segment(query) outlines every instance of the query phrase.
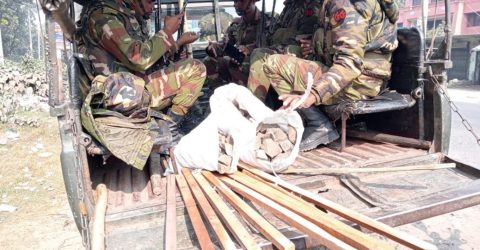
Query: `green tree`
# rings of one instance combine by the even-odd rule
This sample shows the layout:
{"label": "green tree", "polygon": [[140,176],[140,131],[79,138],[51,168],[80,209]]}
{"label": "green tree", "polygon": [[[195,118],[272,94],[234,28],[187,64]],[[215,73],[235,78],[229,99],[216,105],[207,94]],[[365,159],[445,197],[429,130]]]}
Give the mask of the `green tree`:
{"label": "green tree", "polygon": [[0,22],[1,36],[3,48],[3,54],[5,58],[14,61],[20,61],[22,57],[28,54],[32,55],[36,50],[30,51],[30,49],[39,42],[37,36],[37,27],[35,24],[35,20],[36,16],[34,15],[36,8],[34,2],[29,1],[7,0],[2,0],[0,3]]}

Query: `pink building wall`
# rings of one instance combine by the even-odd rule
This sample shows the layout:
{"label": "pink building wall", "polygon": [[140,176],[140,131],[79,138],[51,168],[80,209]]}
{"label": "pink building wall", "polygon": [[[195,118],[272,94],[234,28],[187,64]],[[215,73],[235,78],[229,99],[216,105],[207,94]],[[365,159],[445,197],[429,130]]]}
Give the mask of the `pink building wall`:
{"label": "pink building wall", "polygon": [[[473,13],[475,12],[480,13],[480,0],[451,0],[451,6],[452,30],[455,35],[476,35],[480,34],[480,26],[467,27],[467,13]],[[422,16],[422,9],[421,5],[412,6],[413,0],[406,0],[405,5],[400,11],[400,15],[398,23],[403,23],[404,26],[410,26],[415,25],[415,21]],[[443,19],[445,11],[444,1],[438,1],[437,7],[435,11],[435,3],[429,3],[429,10],[428,15],[430,19],[434,17],[436,11],[436,16]]]}

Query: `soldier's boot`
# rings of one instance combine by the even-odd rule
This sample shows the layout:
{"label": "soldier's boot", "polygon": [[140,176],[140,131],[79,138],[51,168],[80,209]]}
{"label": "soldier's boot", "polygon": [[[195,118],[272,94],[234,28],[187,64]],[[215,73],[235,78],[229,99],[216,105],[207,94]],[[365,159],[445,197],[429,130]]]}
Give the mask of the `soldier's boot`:
{"label": "soldier's boot", "polygon": [[314,149],[319,145],[325,145],[339,138],[339,134],[335,129],[332,123],[316,106],[314,106],[304,109],[298,109],[298,111],[301,116],[304,123],[305,128],[300,145],[300,151],[308,151]]}
{"label": "soldier's boot", "polygon": [[180,125],[184,119],[186,117],[183,115],[177,114],[169,109],[167,113],[167,114],[171,119],[171,121],[168,121],[169,127],[170,132],[172,137],[172,146],[174,146],[179,142],[183,135],[180,130]]}

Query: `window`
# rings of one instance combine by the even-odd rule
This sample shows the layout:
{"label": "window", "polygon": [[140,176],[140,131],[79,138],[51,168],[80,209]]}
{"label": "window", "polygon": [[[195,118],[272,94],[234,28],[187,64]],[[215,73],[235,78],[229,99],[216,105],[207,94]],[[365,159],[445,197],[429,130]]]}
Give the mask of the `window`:
{"label": "window", "polygon": [[403,23],[397,23],[397,27],[399,28],[404,26]]}
{"label": "window", "polygon": [[475,12],[476,13],[470,13],[466,14],[467,16],[467,27],[480,26],[480,14]]}
{"label": "window", "polygon": [[417,6],[421,4],[422,0],[412,0],[412,6]]}
{"label": "window", "polygon": [[[237,16],[233,7],[233,2],[223,2],[219,4],[220,35],[217,39],[213,2],[193,2],[188,4],[186,8],[187,23],[188,30],[199,33],[200,34],[200,38],[192,44],[193,50],[203,50],[207,46],[209,41],[214,41],[221,40],[232,20]],[[163,19],[165,15],[174,15],[178,13],[178,4],[174,3],[170,3],[166,4],[162,4],[161,7],[162,8],[161,15],[159,19],[161,27],[163,25]],[[176,33],[172,35],[176,38],[177,34]]]}

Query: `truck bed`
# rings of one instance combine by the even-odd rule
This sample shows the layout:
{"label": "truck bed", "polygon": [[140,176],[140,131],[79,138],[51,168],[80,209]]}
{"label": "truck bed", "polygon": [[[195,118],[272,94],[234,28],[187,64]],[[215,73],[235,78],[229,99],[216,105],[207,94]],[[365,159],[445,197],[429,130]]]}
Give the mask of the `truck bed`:
{"label": "truck bed", "polygon": [[[457,164],[457,168],[431,171],[420,171],[377,173],[366,173],[351,175],[315,175],[279,174],[280,178],[325,197],[338,203],[395,226],[435,215],[435,213],[427,210],[423,213],[408,212],[436,202],[444,202],[450,198],[454,199],[462,189],[469,188],[471,184],[478,184],[477,179],[479,175],[476,171],[464,168],[462,164]],[[126,166],[119,161],[112,160],[104,167],[96,167],[91,175],[93,187],[100,182],[106,183],[108,190],[108,204],[106,220],[107,245],[126,247],[130,245],[136,248],[150,248],[150,246],[162,247],[164,218],[166,207],[166,192],[154,196],[149,178],[148,166],[142,171]],[[449,161],[441,153],[430,154],[425,150],[401,147],[393,144],[362,141],[349,138],[346,150],[339,152],[339,145],[334,143],[300,155],[291,167],[296,168],[378,167],[391,167],[414,164],[428,164]],[[177,213],[178,247],[195,248],[195,237],[179,192],[177,191]],[[268,219],[287,235],[293,239],[299,248],[317,245],[300,233],[259,208],[256,208]],[[270,248],[270,242],[258,236],[258,243]],[[437,214],[450,208],[439,206]],[[162,177],[162,190],[165,190],[166,180]],[[461,203],[467,205],[479,201],[471,200]],[[130,235],[129,239],[125,239],[125,234]],[[451,202],[454,206],[456,202]]]}

